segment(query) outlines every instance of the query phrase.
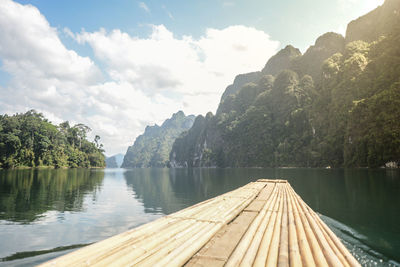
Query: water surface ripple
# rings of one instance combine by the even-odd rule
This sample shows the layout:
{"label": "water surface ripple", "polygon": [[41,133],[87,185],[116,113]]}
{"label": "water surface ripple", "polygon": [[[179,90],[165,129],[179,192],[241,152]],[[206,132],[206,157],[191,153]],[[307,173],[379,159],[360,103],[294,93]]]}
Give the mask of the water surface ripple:
{"label": "water surface ripple", "polygon": [[395,170],[291,169],[259,169],[255,168],[243,169],[135,169],[131,170],[117,169],[95,170],[76,169],[68,170],[0,170],[0,266],[31,266],[64,254],[80,247],[103,239],[156,219],[202,201],[221,194],[261,178],[274,178],[287,179],[295,190],[312,209],[319,213],[322,218],[364,266],[400,266],[400,171]]}

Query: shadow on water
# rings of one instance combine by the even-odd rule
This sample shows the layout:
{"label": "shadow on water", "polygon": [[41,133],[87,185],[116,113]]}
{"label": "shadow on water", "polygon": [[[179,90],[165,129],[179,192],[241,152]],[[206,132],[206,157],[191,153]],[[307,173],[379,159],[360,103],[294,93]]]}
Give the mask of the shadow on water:
{"label": "shadow on water", "polygon": [[32,257],[34,257],[45,254],[59,252],[67,250],[75,249],[83,247],[91,244],[93,243],[90,243],[86,244],[79,244],[67,246],[58,247],[51,249],[46,250],[30,251],[18,252],[6,257],[2,258],[0,258],[0,262],[14,261],[15,260],[27,258]]}
{"label": "shadow on water", "polygon": [[96,196],[96,192],[102,183],[104,177],[104,173],[85,169],[67,169],[69,170],[60,169],[56,170],[48,169],[46,170],[16,170],[0,171],[0,220],[6,220],[11,222],[26,223],[30,223],[42,217],[42,214],[50,210],[55,210],[60,212],[69,211],[82,211],[83,197],[89,192]]}

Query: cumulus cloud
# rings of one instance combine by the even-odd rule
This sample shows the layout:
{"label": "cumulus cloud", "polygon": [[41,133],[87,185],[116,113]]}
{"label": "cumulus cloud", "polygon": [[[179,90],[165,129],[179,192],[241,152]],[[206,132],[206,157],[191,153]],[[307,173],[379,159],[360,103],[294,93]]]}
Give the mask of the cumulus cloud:
{"label": "cumulus cloud", "polygon": [[79,56],[76,52],[66,49],[58,37],[57,30],[51,27],[43,15],[34,7],[29,5],[25,6],[20,5],[8,0],[5,0],[0,2],[0,33],[1,37],[0,44],[0,51],[2,58],[4,70],[11,73],[30,73],[30,77],[60,80],[73,80],[86,85],[92,84],[98,80],[100,72],[89,58]]}
{"label": "cumulus cloud", "polygon": [[172,92],[182,94],[207,94],[220,95],[224,89],[233,79],[236,74],[261,69],[267,58],[277,50],[278,43],[270,40],[267,34],[250,27],[240,26],[231,26],[221,30],[213,29],[208,29],[205,35],[197,40],[190,36],[184,36],[178,39],[163,25],[152,26],[152,34],[147,38],[138,38],[117,30],[107,32],[103,29],[96,32],[83,32],[77,35],[76,40],[81,43],[88,43],[93,49],[97,58],[103,61],[108,67],[107,71],[114,81],[127,81],[139,90],[150,96],[156,93]]}
{"label": "cumulus cloud", "polygon": [[160,123],[178,110],[182,110],[187,114],[204,114],[208,111],[215,111],[222,93],[228,84],[232,83],[235,75],[261,69],[269,57],[276,53],[279,43],[272,40],[265,32],[246,26],[231,26],[224,29],[207,29],[203,36],[197,39],[191,36],[177,37],[163,25],[154,25],[150,35],[144,38],[132,35],[117,29],[108,32],[103,29],[93,32],[74,33],[67,29],[62,32],[82,44],[88,44],[93,50],[96,60],[102,63],[102,70],[97,66],[92,59],[78,55],[75,51],[66,48],[60,40],[58,31],[49,25],[46,19],[34,6],[18,4],[10,0],[1,0],[0,5],[0,59],[3,63],[2,70],[8,73],[11,78],[5,85],[0,85],[0,113],[22,112],[33,108],[42,112],[56,123],[66,120],[85,123],[101,136],[108,155],[126,151],[127,146],[132,144],[137,135],[142,133],[146,125]]}
{"label": "cumulus cloud", "polygon": [[87,97],[90,92],[86,92],[83,88],[89,88],[103,80],[101,72],[89,57],[80,57],[75,51],[66,49],[60,40],[56,29],[50,26],[45,17],[34,7],[30,5],[21,5],[8,0],[0,1],[0,58],[2,62],[2,70],[10,74],[11,78],[8,84],[1,87],[0,101],[2,112],[23,111],[29,108],[35,108],[46,113],[51,117],[56,119],[65,117],[61,115],[72,107],[75,113],[79,113],[83,108]]}

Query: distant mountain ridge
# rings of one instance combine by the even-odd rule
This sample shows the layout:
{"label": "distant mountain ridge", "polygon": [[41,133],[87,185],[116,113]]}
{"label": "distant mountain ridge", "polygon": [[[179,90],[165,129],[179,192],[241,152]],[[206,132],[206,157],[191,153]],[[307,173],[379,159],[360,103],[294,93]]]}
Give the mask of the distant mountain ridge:
{"label": "distant mountain ridge", "polygon": [[125,155],[121,153],[115,155],[114,156],[118,166],[120,167],[122,165],[123,161],[123,159]]}
{"label": "distant mountain ridge", "polygon": [[106,158],[106,168],[120,168],[121,165],[123,161],[124,155],[122,154],[117,154]]}
{"label": "distant mountain ridge", "polygon": [[109,157],[106,157],[105,161],[106,165],[106,168],[119,168],[118,163],[117,165],[116,158],[113,156]]}
{"label": "distant mountain ridge", "polygon": [[323,34],[303,55],[298,49],[289,45],[269,59],[262,71],[237,75],[233,84],[228,86],[223,94],[215,116],[210,112],[205,116],[198,116],[191,129],[175,140],[170,155],[170,166],[175,167],[188,167],[211,166],[227,167],[322,166],[350,166],[361,167],[396,166],[400,165],[400,96],[400,0],[386,0],[383,5],[363,16],[349,23],[345,37],[333,32]]}
{"label": "distant mountain ridge", "polygon": [[137,137],[133,145],[129,147],[123,159],[122,168],[134,168],[157,167],[166,167],[168,163],[170,150],[175,139],[185,131],[192,127],[195,117],[194,115],[186,116],[182,110],[172,115],[172,117],[163,122],[161,126],[156,125],[152,126],[147,126],[144,133]]}

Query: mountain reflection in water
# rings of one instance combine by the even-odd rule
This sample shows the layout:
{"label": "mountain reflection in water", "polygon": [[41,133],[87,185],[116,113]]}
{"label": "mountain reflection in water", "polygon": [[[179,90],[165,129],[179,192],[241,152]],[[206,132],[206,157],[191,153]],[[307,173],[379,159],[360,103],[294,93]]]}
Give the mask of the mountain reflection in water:
{"label": "mountain reflection in water", "polygon": [[63,254],[84,244],[88,244],[116,234],[210,198],[224,193],[261,178],[274,178],[287,179],[295,190],[312,209],[321,214],[322,218],[357,256],[364,265],[378,265],[395,266],[400,260],[400,176],[400,172],[395,170],[291,169],[235,169],[135,169],[129,170],[117,169],[95,170],[76,169],[68,170],[0,170],[0,240],[8,240],[0,243],[0,265],[33,265]]}

